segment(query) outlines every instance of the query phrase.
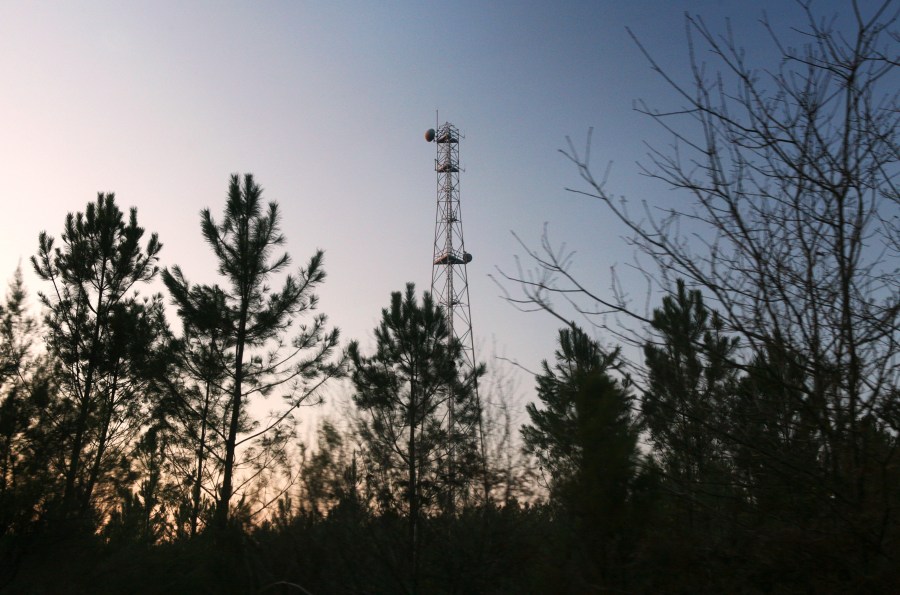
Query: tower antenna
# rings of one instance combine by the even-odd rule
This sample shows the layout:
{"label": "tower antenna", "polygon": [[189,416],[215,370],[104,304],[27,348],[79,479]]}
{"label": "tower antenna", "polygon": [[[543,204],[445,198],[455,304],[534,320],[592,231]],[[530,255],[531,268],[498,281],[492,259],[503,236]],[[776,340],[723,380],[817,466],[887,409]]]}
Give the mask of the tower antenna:
{"label": "tower antenna", "polygon": [[[429,129],[425,135],[426,141],[436,143],[437,202],[435,224],[431,293],[436,303],[444,310],[449,327],[451,340],[458,340],[462,350],[463,361],[460,373],[472,382],[471,390],[477,409],[477,430],[481,448],[482,463],[486,465],[481,404],[478,394],[477,371],[467,275],[467,266],[474,258],[465,248],[460,201],[459,160],[459,146],[461,138],[458,128],[446,122],[435,129]],[[453,433],[475,431],[474,427],[462,428],[455,414],[453,394],[448,396],[448,429]],[[449,474],[452,480],[455,474],[455,455],[452,448],[449,454]],[[451,507],[456,498],[451,489]],[[489,488],[485,482],[486,493]]]}

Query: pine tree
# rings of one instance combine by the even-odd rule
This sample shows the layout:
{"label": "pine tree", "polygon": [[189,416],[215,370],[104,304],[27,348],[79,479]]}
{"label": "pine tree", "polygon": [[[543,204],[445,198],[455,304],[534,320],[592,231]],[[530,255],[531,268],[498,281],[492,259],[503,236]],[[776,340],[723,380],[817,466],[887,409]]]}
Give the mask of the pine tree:
{"label": "pine tree", "polygon": [[[417,576],[418,524],[423,511],[436,505],[459,485],[463,475],[475,472],[474,460],[477,454],[475,435],[478,410],[472,390],[473,379],[461,375],[462,353],[460,343],[452,338],[444,313],[434,302],[430,294],[425,292],[420,305],[415,293],[415,287],[411,282],[404,293],[392,293],[390,307],[382,310],[382,321],[375,331],[376,353],[370,357],[363,356],[356,341],[352,342],[349,349],[355,393],[353,399],[361,414],[359,429],[372,475],[378,476],[378,500],[385,508],[404,510],[408,516],[409,574],[415,591]],[[451,398],[458,428],[471,428],[470,432],[448,431],[446,418]],[[450,456],[457,462],[451,474],[447,472]],[[481,366],[473,374],[484,374]]]}
{"label": "pine tree", "polygon": [[558,506],[572,530],[572,546],[580,554],[572,588],[583,592],[589,583],[619,590],[627,585],[625,569],[639,536],[640,521],[635,502],[635,494],[642,479],[639,469],[640,457],[637,447],[639,427],[632,413],[632,398],[625,384],[613,376],[619,357],[618,349],[607,353],[578,327],[560,329],[554,367],[544,360],[542,373],[537,376],[537,394],[543,406],[540,410],[533,402],[526,407],[531,422],[521,428],[525,451],[536,456],[545,475],[549,476],[550,500]]}
{"label": "pine tree", "polygon": [[[263,206],[262,190],[248,173],[242,180],[235,174],[231,177],[224,215],[221,222],[216,222],[207,208],[201,212],[201,232],[218,260],[218,272],[226,281],[228,287],[202,286],[195,292],[177,266],[163,272],[163,279],[185,324],[206,333],[216,332],[230,355],[227,367],[230,385],[227,401],[227,426],[224,430],[222,476],[215,517],[218,529],[227,527],[234,488],[237,449],[254,438],[265,440],[267,433],[279,433],[279,426],[292,420],[291,412],[312,396],[325,379],[338,375],[340,366],[329,364],[330,356],[338,341],[338,330],[326,331],[324,314],[315,315],[310,326],[301,325],[290,345],[284,345],[284,336],[298,316],[317,307],[314,289],[325,280],[322,251],[317,251],[297,276],[287,275],[281,290],[271,291],[267,284],[272,276],[282,272],[291,262],[288,253],[273,256],[273,251],[286,241],[280,230],[280,213],[276,202]],[[263,428],[247,436],[241,422],[247,418],[246,406],[252,394],[268,394],[277,389],[282,392],[286,407]],[[266,355],[255,355],[254,350],[266,348]],[[218,298],[212,301],[204,298],[212,295]],[[313,352],[307,357],[300,355],[307,351]]]}
{"label": "pine tree", "polygon": [[45,232],[40,233],[38,254],[30,259],[38,276],[51,284],[51,292],[38,294],[46,310],[47,347],[60,369],[60,394],[55,396],[56,425],[65,429],[64,486],[62,501],[65,514],[85,517],[92,505],[95,488],[115,469],[127,443],[141,427],[140,413],[145,395],[140,386],[145,374],[136,359],[145,359],[160,336],[165,334],[161,303],[158,298],[143,300],[136,296],[137,285],[152,281],[157,271],[156,263],[161,246],[155,233],[141,246],[145,230],[137,224],[137,211],[132,207],[128,221],[115,203],[114,195],[100,193],[95,203],[89,203],[84,213],[68,214],[60,247],[55,247],[55,240]]}
{"label": "pine tree", "polygon": [[722,322],[717,313],[706,308],[700,291],[688,291],[683,280],[678,280],[675,294],[664,297],[662,307],[654,311],[651,325],[657,336],[644,347],[648,377],[647,388],[642,400],[642,411],[656,455],[674,493],[680,495],[688,527],[694,527],[697,508],[703,508],[706,528],[715,523],[722,527],[721,519],[711,517],[731,483],[728,446],[728,435],[738,378],[737,369],[733,364],[738,346],[737,339],[725,336]]}
{"label": "pine tree", "polygon": [[42,377],[46,375],[40,359],[34,353],[33,344],[37,331],[36,321],[27,313],[27,295],[20,267],[17,267],[7,293],[5,303],[0,305],[0,534],[15,533],[34,519],[36,503],[40,500],[40,492],[50,486],[47,475],[48,462],[39,456],[32,442],[42,400],[46,397],[46,384]]}

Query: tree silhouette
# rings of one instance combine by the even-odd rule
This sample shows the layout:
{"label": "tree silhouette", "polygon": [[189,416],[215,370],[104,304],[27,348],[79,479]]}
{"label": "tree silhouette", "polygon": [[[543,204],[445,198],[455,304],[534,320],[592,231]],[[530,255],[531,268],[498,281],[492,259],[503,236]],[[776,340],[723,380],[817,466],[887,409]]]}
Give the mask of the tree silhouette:
{"label": "tree silhouette", "polygon": [[695,506],[701,505],[709,512],[717,503],[709,501],[723,496],[722,492],[733,482],[728,473],[728,438],[731,428],[734,397],[738,384],[738,369],[732,365],[738,345],[737,340],[723,335],[721,318],[707,309],[699,291],[688,291],[683,281],[678,279],[675,294],[664,297],[662,307],[654,310],[651,325],[656,336],[644,348],[648,377],[647,387],[642,399],[641,408],[648,432],[663,471],[675,490],[683,499],[688,525],[693,526]]}
{"label": "tree silhouette", "polygon": [[[571,519],[575,548],[579,553],[577,576],[586,581],[617,589],[624,588],[626,580],[622,568],[628,561],[633,543],[637,541],[640,525],[634,513],[633,494],[639,474],[638,424],[631,412],[632,398],[622,383],[611,375],[616,370],[619,351],[607,353],[578,327],[560,329],[554,365],[542,362],[543,372],[537,376],[537,395],[542,405],[540,409],[532,402],[526,407],[531,423],[521,427],[525,450],[536,456],[545,475],[549,475],[551,497]],[[584,591],[586,583],[573,588]]]}
{"label": "tree silhouette", "polygon": [[144,229],[137,225],[137,210],[132,208],[127,222],[110,194],[99,194],[96,202],[88,204],[85,212],[67,215],[60,247],[55,247],[55,240],[45,232],[40,233],[38,254],[30,259],[38,276],[51,284],[51,292],[38,294],[46,309],[47,347],[60,366],[59,423],[67,428],[62,505],[67,516],[77,511],[82,516],[89,511],[95,486],[107,472],[112,471],[122,450],[141,425],[139,411],[144,394],[135,384],[143,374],[139,364],[130,358],[144,357],[164,324],[159,300],[138,300],[134,286],[154,279],[160,246],[155,233],[141,246]]}
{"label": "tree silhouette", "polygon": [[[185,324],[203,333],[216,332],[231,355],[227,370],[230,382],[221,481],[215,519],[220,530],[227,525],[234,487],[237,446],[257,438],[263,440],[291,417],[291,412],[313,395],[325,380],[338,374],[340,368],[328,362],[338,340],[338,330],[326,331],[324,314],[315,315],[310,326],[301,325],[289,345],[284,345],[284,336],[297,317],[316,308],[317,298],[313,291],[325,279],[322,251],[317,251],[297,276],[287,275],[280,291],[271,291],[267,284],[272,276],[283,271],[291,263],[288,254],[274,255],[272,251],[286,241],[280,231],[280,214],[276,202],[270,202],[266,208],[262,202],[262,190],[248,173],[241,181],[237,174],[231,177],[223,219],[217,224],[208,209],[201,211],[201,228],[205,239],[218,259],[218,271],[228,284],[226,288],[203,286],[192,288],[178,266],[163,272],[163,279]],[[246,403],[252,394],[268,394],[277,389],[282,391],[286,407],[249,436],[239,439]],[[267,348],[266,355],[253,356],[253,350]],[[214,300],[206,299],[209,295],[218,297]]]}
{"label": "tree silhouette", "polygon": [[[425,291],[421,304],[416,297],[414,284],[409,283],[404,293],[392,292],[390,307],[382,310],[382,321],[375,331],[377,344],[375,355],[363,357],[357,342],[352,342],[348,350],[352,365],[353,399],[361,414],[359,429],[371,473],[378,476],[378,501],[389,510],[402,507],[408,516],[407,538],[410,555],[409,576],[415,593],[418,576],[419,521],[423,510],[435,505],[461,483],[460,477],[449,476],[446,463],[452,452],[456,462],[454,473],[469,475],[477,469],[476,420],[480,413],[472,393],[473,379],[461,376],[462,354],[460,343],[451,337],[444,313]],[[446,420],[449,399],[453,399],[456,428],[471,428],[471,432],[448,431]],[[482,367],[472,373],[482,375]]]}
{"label": "tree silhouette", "polygon": [[[586,187],[575,192],[594,198],[628,233],[628,240],[653,266],[642,269],[651,286],[678,300],[678,278],[717,309],[721,334],[737,338],[741,348],[728,351],[698,335],[690,340],[706,374],[726,355],[726,366],[748,375],[732,396],[740,395],[743,419],[705,420],[696,408],[694,430],[710,422],[723,443],[711,447],[740,456],[745,479],[809,504],[801,517],[779,512],[780,523],[771,532],[795,530],[794,557],[759,555],[785,572],[811,544],[799,537],[815,533],[827,536],[830,577],[859,572],[847,568],[857,563],[876,575],[883,570],[878,560],[894,556],[892,542],[900,532],[889,497],[875,501],[897,471],[897,454],[881,445],[897,442],[900,368],[900,284],[896,273],[900,239],[897,222],[898,101],[895,86],[897,60],[897,11],[889,0],[873,4],[851,3],[847,23],[814,15],[809,3],[799,2],[807,17],[801,45],[784,44],[767,21],[762,21],[781,55],[776,64],[756,69],[730,35],[715,35],[700,18],[687,17],[692,77],[684,84],[666,72],[644,51],[651,65],[680,98],[681,106],[660,110],[639,102],[638,109],[659,123],[674,140],[669,148],[652,147],[643,172],[680,191],[685,200],[671,200],[659,211],[648,204],[637,213],[592,172],[590,138],[583,152],[570,145],[564,154],[574,163]],[[572,274],[570,256],[553,249],[546,237],[542,250],[528,250],[538,269],[532,275],[509,275],[523,292],[511,300],[544,308],[564,320],[581,315],[640,348],[653,339],[653,321],[635,310],[615,281],[610,295],[594,290]],[[656,379],[688,369],[652,356]],[[757,519],[772,518],[747,492],[740,490]],[[633,378],[644,383],[649,368],[635,359],[630,362]],[[559,308],[552,298],[561,296],[574,312]],[[701,49],[719,66],[701,58]]]}
{"label": "tree silhouette", "polygon": [[20,266],[10,283],[5,302],[0,307],[0,534],[15,534],[26,530],[37,514],[38,505],[44,493],[54,491],[54,480],[48,471],[49,459],[39,423],[48,396],[49,384],[45,362],[35,352],[38,326],[27,310],[27,295]]}

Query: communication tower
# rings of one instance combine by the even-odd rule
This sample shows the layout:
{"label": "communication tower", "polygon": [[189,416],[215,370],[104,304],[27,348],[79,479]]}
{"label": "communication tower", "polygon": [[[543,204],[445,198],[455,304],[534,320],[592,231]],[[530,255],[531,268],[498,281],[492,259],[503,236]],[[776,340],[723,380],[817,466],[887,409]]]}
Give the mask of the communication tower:
{"label": "communication tower", "polygon": [[436,129],[430,129],[425,133],[426,141],[436,143],[437,200],[431,293],[436,303],[442,307],[447,317],[452,336],[458,339],[461,345],[467,370],[463,371],[465,375],[475,370],[476,364],[473,338],[466,265],[472,260],[472,255],[465,250],[460,204],[459,163],[459,130],[450,123],[444,123]]}
{"label": "communication tower", "polygon": [[[452,338],[458,339],[462,349],[463,367],[460,371],[463,377],[472,379],[472,392],[478,412],[477,427],[458,427],[459,422],[456,418],[453,398],[448,399],[448,429],[452,432],[464,432],[476,431],[480,446],[485,498],[488,498],[488,482],[486,469],[484,437],[478,388],[467,275],[467,264],[472,261],[472,255],[465,250],[460,203],[459,164],[459,130],[450,123],[444,123],[436,129],[429,129],[425,135],[427,141],[436,143],[437,200],[431,293],[435,301],[445,312]],[[456,453],[452,446],[447,460],[448,476],[455,479]],[[468,493],[464,488],[461,494],[456,487],[450,487],[448,503],[451,508],[455,506],[457,497]]]}

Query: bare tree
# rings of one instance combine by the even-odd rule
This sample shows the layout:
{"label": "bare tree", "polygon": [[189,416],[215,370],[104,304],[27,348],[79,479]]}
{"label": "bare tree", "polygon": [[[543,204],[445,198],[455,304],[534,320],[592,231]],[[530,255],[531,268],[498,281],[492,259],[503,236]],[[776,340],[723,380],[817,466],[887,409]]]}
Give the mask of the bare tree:
{"label": "bare tree", "polygon": [[[651,66],[680,98],[681,106],[664,112],[640,102],[637,109],[658,122],[673,140],[667,147],[652,147],[642,173],[682,192],[685,199],[659,210],[645,203],[637,215],[592,171],[590,133],[583,151],[570,144],[563,153],[576,167],[585,186],[571,191],[594,198],[629,231],[627,241],[655,266],[642,269],[652,287],[674,296],[677,278],[700,291],[721,318],[723,332],[740,339],[729,364],[742,372],[756,395],[745,415],[772,416],[777,408],[782,435],[802,436],[811,459],[757,441],[746,423],[716,428],[734,452],[752,450],[754,459],[814,496],[816,509],[873,552],[886,556],[886,545],[898,531],[895,517],[897,458],[900,316],[898,147],[897,5],[890,0],[867,6],[853,0],[848,24],[817,18],[807,2],[799,2],[807,17],[801,47],[786,46],[765,17],[761,23],[782,55],[779,63],[768,69],[753,68],[729,32],[718,36],[698,17],[686,17],[692,77],[685,84],[666,73],[632,34]],[[540,249],[525,249],[535,268],[502,275],[518,290],[507,297],[524,308],[541,308],[566,321],[583,316],[620,338],[641,346],[655,339],[649,320],[627,301],[614,278],[611,292],[592,289],[572,274],[572,256],[545,240]],[[701,48],[717,62],[712,71],[701,57]],[[643,362],[632,361],[633,368],[647,372]]]}

